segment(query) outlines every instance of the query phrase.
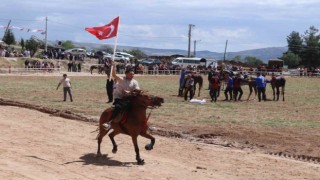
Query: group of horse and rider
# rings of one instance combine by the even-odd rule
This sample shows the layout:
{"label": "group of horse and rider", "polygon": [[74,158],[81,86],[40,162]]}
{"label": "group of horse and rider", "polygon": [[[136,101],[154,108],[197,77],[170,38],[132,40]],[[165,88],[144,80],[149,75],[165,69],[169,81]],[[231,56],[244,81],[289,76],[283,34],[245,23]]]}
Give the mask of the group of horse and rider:
{"label": "group of horse and rider", "polygon": [[[220,94],[221,88],[224,92],[225,98],[223,101],[241,101],[243,91],[241,86],[248,85],[250,91],[247,99],[248,101],[253,91],[253,89],[258,97],[259,102],[266,101],[266,89],[267,83],[270,83],[273,91],[273,100],[279,100],[280,90],[284,100],[284,91],[286,79],[282,76],[276,76],[273,72],[271,78],[272,79],[267,79],[264,73],[257,71],[255,76],[248,77],[248,75],[241,72],[235,74],[231,71],[221,70],[210,70],[208,74],[208,80],[209,86],[208,88],[210,97],[212,102],[216,102]],[[189,71],[191,70],[182,69],[180,74],[179,91],[178,96],[184,97],[187,102],[189,96],[190,101],[194,97],[196,89],[196,84],[199,84],[199,89],[198,96],[200,96],[200,91],[202,87],[203,82],[202,77],[195,72]]]}

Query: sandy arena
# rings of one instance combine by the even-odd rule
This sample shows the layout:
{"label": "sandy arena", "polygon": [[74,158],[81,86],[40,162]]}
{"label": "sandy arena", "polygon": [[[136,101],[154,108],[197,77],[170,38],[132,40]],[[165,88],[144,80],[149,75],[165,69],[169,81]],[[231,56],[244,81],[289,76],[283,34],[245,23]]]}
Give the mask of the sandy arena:
{"label": "sandy arena", "polygon": [[231,179],[319,179],[320,165],[315,163],[305,162],[249,151],[244,151],[225,147],[206,144],[194,143],[185,140],[168,138],[156,136],[155,148],[149,152],[143,149],[149,141],[139,136],[140,152],[146,163],[143,167],[136,164],[133,146],[129,137],[121,134],[115,138],[119,145],[117,154],[112,154],[110,138],[105,138],[102,144],[102,152],[104,156],[99,158],[95,156],[97,145],[95,138],[97,133],[93,131],[97,128],[96,123],[90,123],[57,117],[34,110],[10,106],[0,106],[0,126],[1,130],[0,145],[0,179],[108,179]]}

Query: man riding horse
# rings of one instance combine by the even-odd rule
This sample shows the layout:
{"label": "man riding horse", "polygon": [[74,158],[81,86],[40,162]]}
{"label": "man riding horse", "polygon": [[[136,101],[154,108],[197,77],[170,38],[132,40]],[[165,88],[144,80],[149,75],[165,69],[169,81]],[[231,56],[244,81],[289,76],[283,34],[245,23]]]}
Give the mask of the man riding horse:
{"label": "man riding horse", "polygon": [[127,69],[125,72],[125,77],[119,77],[116,73],[115,67],[115,63],[113,61],[112,75],[113,77],[117,82],[116,88],[115,88],[113,93],[114,99],[112,115],[111,114],[110,120],[113,120],[119,113],[124,111],[130,108],[128,100],[124,98],[126,94],[136,91],[137,92],[141,91],[137,81],[134,79],[134,70],[132,69]]}

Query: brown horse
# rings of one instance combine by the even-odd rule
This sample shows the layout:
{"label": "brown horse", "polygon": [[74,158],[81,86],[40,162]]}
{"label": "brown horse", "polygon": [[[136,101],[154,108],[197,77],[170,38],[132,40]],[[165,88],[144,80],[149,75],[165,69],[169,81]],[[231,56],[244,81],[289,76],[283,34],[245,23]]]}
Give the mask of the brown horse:
{"label": "brown horse", "polygon": [[[194,96],[196,92],[197,88],[196,86],[198,85],[198,97],[200,96],[200,92],[202,88],[203,84],[203,79],[201,75],[194,74],[193,73],[191,77],[194,79],[193,95]],[[183,82],[182,88],[183,87],[185,87],[186,81],[186,77]],[[183,94],[186,92],[181,93]]]}
{"label": "brown horse", "polygon": [[200,92],[202,88],[203,84],[203,79],[201,75],[197,75],[193,74],[192,77],[194,80],[194,94],[195,94],[197,87],[196,87],[198,83],[198,97],[200,96]]}
{"label": "brown horse", "polygon": [[[284,93],[285,89],[285,87],[286,79],[283,77],[277,77],[273,76],[270,83],[271,83],[271,85],[273,92],[273,98],[274,102],[276,100],[278,101],[279,100],[280,90],[280,86],[281,88],[281,92],[283,97],[283,101],[285,101]],[[275,93],[275,91],[276,89],[277,99],[276,98]]]}
{"label": "brown horse", "polygon": [[102,73],[109,74],[110,72],[110,67],[108,66],[95,65],[91,65],[93,66],[90,66],[90,71],[92,75],[93,70],[96,69],[98,70],[98,74],[104,74]]}
{"label": "brown horse", "polygon": [[242,85],[248,85],[249,89],[249,94],[247,100],[247,102],[250,98],[252,94],[252,93],[254,89],[255,95],[256,98],[257,94],[256,81],[252,79],[249,80],[244,80],[242,81]]}
{"label": "brown horse", "polygon": [[144,164],[144,160],[140,157],[138,144],[137,141],[137,137],[140,135],[151,140],[151,143],[146,145],[145,148],[147,150],[152,150],[155,143],[155,138],[146,132],[148,129],[146,111],[147,108],[152,108],[159,107],[164,102],[163,98],[158,97],[144,94],[142,93],[133,93],[126,97],[130,102],[131,109],[125,113],[120,122],[116,122],[116,120],[111,120],[110,128],[107,128],[103,125],[108,122],[110,123],[110,119],[112,112],[112,108],[107,109],[101,114],[99,122],[99,133],[97,137],[98,142],[98,146],[97,155],[101,157],[100,145],[104,136],[112,129],[114,130],[109,134],[109,136],[113,146],[112,152],[115,153],[117,152],[117,145],[113,137],[121,133],[131,136],[134,147],[135,148],[137,164],[141,165]]}

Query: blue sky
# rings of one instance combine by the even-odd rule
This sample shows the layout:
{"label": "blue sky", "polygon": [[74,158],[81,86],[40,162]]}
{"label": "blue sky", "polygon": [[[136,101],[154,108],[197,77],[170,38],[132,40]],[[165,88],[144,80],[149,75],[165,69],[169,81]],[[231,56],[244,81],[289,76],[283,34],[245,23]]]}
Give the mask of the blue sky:
{"label": "blue sky", "polygon": [[[227,39],[229,52],[269,47],[283,47],[287,45],[286,38],[293,30],[302,34],[312,26],[320,29],[320,0],[266,0],[262,1],[256,0],[160,0],[119,0],[115,1],[105,0],[3,0],[0,4],[0,26],[6,26],[10,18],[12,26],[34,29],[45,29],[45,17],[48,17],[48,40],[69,40],[79,42],[83,42],[107,44],[114,44],[114,39],[100,41],[83,29],[83,28],[103,25],[108,23],[114,18],[120,15],[120,22],[118,38],[118,45],[170,49],[188,50],[188,25],[193,23],[191,51],[193,49],[193,41],[197,40],[197,50],[207,50],[215,52],[223,52]],[[42,40],[45,36],[35,32],[20,31],[14,28],[15,39],[28,39],[34,34]],[[3,36],[4,29],[0,29],[0,36]]]}

